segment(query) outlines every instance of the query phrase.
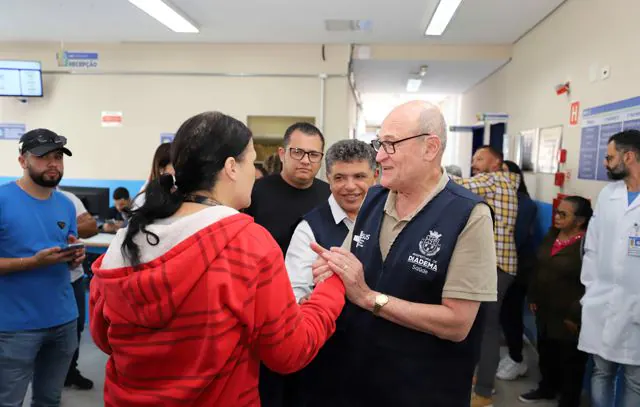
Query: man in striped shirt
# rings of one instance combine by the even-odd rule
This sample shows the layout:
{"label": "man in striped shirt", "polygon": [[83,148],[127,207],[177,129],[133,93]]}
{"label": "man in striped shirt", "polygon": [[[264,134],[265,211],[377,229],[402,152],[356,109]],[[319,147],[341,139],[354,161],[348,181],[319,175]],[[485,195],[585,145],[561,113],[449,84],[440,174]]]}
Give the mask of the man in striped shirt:
{"label": "man in striped shirt", "polygon": [[477,378],[474,395],[472,401],[472,407],[483,407],[491,405],[495,377],[500,359],[500,342],[501,329],[499,317],[501,305],[507,290],[514,280],[517,269],[517,254],[514,236],[518,205],[517,191],[520,180],[520,175],[502,171],[503,154],[490,146],[482,146],[475,152],[472,162],[472,178],[451,177],[454,181],[480,196],[490,205],[494,213],[494,236],[498,268],[498,302],[486,304],[486,313],[485,332],[483,338],[481,355],[478,365]]}

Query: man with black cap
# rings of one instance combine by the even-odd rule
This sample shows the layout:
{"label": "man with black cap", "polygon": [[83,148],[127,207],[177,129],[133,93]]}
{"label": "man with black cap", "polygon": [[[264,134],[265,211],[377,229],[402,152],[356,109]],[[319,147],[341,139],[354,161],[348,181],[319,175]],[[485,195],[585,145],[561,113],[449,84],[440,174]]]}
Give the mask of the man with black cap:
{"label": "man with black cap", "polygon": [[71,359],[77,347],[76,321],[78,313],[73,291],[69,281],[69,270],[80,265],[85,257],[84,249],[68,245],[78,242],[75,209],[71,201],[55,189],[62,178],[64,169],[63,155],[72,156],[66,147],[66,139],[47,129],[36,129],[26,133],[20,138],[19,161],[24,173],[17,181],[0,186],[0,406],[21,406],[29,383],[32,382],[33,396],[32,406],[59,406],[63,387]]}

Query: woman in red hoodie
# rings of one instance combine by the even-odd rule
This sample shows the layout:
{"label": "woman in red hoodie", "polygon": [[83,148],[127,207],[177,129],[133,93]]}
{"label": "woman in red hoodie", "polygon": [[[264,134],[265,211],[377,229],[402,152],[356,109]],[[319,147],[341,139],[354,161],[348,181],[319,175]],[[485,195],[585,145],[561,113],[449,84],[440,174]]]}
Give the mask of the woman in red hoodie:
{"label": "woman in red hoodie", "polygon": [[259,362],[280,373],[294,372],[308,364],[335,329],[335,321],[344,306],[344,286],[336,276],[317,286],[309,301],[299,307],[296,303],[279,247],[266,230],[238,211],[248,206],[255,175],[254,163],[256,156],[250,130],[241,122],[217,112],[207,112],[188,119],[177,132],[172,148],[175,177],[164,175],[147,187],[145,204],[134,212],[127,228],[119,231],[106,254],[93,265],[94,276],[91,286],[91,333],[97,345],[110,356],[106,367],[105,406],[143,406],[259,406],[258,383]]}

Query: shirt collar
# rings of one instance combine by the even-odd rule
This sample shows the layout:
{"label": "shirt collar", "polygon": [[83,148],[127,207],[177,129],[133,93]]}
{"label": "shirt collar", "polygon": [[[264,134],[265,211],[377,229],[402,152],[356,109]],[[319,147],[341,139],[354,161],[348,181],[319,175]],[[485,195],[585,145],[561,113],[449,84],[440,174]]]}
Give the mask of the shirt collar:
{"label": "shirt collar", "polygon": [[450,179],[445,169],[441,167],[442,174],[438,183],[436,187],[433,191],[425,200],[422,204],[417,207],[415,211],[407,216],[403,219],[400,219],[398,215],[395,207],[397,196],[397,191],[390,191],[386,201],[384,209],[385,213],[397,220],[409,221],[420,211],[437,195],[445,188]]}
{"label": "shirt collar", "polygon": [[348,216],[345,211],[341,208],[334,196],[332,193],[328,200],[329,204],[335,223],[335,224],[339,224],[341,222],[346,219],[349,220]]}

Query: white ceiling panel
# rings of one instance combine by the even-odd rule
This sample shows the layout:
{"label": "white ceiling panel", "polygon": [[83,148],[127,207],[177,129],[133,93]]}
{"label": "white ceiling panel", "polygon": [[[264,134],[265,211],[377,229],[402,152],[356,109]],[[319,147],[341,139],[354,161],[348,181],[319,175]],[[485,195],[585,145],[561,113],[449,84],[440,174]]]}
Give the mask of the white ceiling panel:
{"label": "white ceiling panel", "polygon": [[[202,31],[198,34],[175,34],[125,0],[0,0],[0,41],[44,41],[114,42],[127,41],[176,42],[327,43],[425,43],[465,44],[512,43],[557,7],[565,0],[464,0],[442,38],[424,38],[424,31],[439,0],[397,0],[393,2],[378,0],[242,0],[226,1],[204,0],[174,0],[173,4],[188,16]],[[371,30],[359,32],[328,32],[324,24],[328,19],[367,20]]]}

